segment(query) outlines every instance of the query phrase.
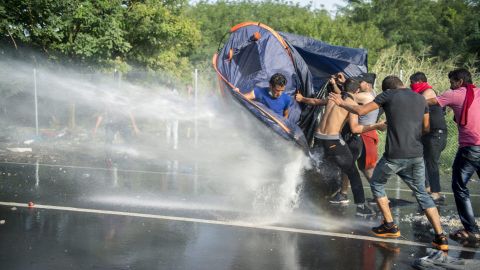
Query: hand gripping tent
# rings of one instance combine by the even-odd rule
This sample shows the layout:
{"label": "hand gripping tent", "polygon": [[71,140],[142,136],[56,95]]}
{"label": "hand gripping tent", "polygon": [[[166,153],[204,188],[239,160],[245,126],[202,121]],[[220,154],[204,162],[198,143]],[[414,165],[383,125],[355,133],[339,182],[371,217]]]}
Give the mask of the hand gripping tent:
{"label": "hand gripping tent", "polygon": [[[295,142],[299,146],[308,152],[310,143],[313,139],[314,131],[320,108],[297,103],[294,98],[296,90],[306,97],[323,97],[326,93],[326,85],[331,74],[343,71],[347,77],[353,77],[367,71],[367,52],[363,49],[350,48],[330,45],[314,39],[293,34],[278,32],[267,26],[258,22],[245,22],[232,27],[229,32],[230,36],[223,46],[213,57],[213,65],[218,75],[221,89],[225,95],[229,95],[250,111],[257,118],[285,139]],[[288,119],[283,118],[259,102],[247,100],[242,94],[232,91],[235,87],[239,89],[241,93],[247,93],[255,87],[268,87],[270,77],[276,73],[282,73],[288,80],[285,93],[292,97]]]}

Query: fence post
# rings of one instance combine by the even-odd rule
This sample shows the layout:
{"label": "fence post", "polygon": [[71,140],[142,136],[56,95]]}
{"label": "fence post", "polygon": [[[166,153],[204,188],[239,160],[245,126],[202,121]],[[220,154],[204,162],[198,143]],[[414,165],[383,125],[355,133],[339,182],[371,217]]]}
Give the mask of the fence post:
{"label": "fence post", "polygon": [[195,147],[199,146],[198,145],[198,130],[197,111],[198,93],[198,69],[195,69],[194,78],[194,112],[195,110],[194,117],[194,139]]}
{"label": "fence post", "polygon": [[39,132],[38,113],[38,105],[37,88],[37,81],[36,68],[33,69],[34,88],[34,94],[35,112],[35,119],[36,135],[38,138]]}

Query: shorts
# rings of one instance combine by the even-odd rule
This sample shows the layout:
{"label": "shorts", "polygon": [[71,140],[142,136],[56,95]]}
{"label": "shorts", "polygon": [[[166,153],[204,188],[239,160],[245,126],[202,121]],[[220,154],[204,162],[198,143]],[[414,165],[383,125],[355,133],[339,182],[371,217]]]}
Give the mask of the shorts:
{"label": "shorts", "polygon": [[362,139],[363,143],[363,149],[361,153],[360,157],[357,162],[357,164],[360,170],[366,170],[374,168],[377,162],[378,158],[378,147],[379,139],[376,130],[374,130],[367,132],[363,133],[360,135]]}

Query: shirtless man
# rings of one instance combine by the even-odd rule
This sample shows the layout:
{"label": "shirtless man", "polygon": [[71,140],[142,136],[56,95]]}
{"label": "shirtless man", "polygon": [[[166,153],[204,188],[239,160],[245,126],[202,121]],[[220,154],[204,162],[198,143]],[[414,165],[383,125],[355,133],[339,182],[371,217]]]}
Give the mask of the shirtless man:
{"label": "shirtless man", "polygon": [[[344,141],[340,133],[344,125],[348,122],[352,131],[356,133],[361,133],[376,129],[380,129],[385,127],[384,123],[365,126],[358,125],[358,116],[350,113],[344,109],[338,106],[333,102],[328,100],[303,97],[300,93],[296,93],[296,101],[312,105],[322,105],[326,106],[323,117],[316,130],[314,146],[313,151],[318,151],[319,147],[323,147],[326,156],[330,158],[338,165],[342,172],[347,175],[351,183],[351,187],[354,198],[354,201],[357,206],[356,211],[356,215],[363,216],[373,215],[374,213],[365,203],[365,199],[363,187],[359,173],[356,167],[351,153],[348,147]],[[342,92],[346,103],[356,105],[357,103],[353,100],[353,96],[359,89],[359,84],[357,80],[347,79],[344,86],[345,92]]]}
{"label": "shirtless man", "polygon": [[[356,133],[349,129],[344,127],[343,132],[346,134],[342,134],[348,145],[354,159],[357,163],[358,168],[364,175],[369,182],[378,158],[378,149],[377,147],[379,140],[376,130],[372,130],[362,133]],[[360,90],[355,95],[355,101],[361,105],[366,104],[374,100],[375,94],[373,87],[376,78],[376,74],[372,73],[363,73],[353,79],[357,80],[360,84]],[[346,204],[349,202],[347,194],[349,185],[348,177],[344,175],[343,177],[341,189],[330,199],[330,203],[335,204]],[[376,123],[378,118],[379,110],[377,109],[363,116],[358,116],[358,124],[363,125],[371,125]],[[375,200],[369,200],[369,203],[376,204]]]}

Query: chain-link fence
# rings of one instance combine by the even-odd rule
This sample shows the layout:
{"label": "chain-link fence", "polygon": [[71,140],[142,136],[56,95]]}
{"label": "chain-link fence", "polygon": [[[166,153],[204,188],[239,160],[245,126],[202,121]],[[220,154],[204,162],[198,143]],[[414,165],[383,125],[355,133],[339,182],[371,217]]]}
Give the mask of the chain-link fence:
{"label": "chain-link fence", "polygon": [[[447,108],[447,112],[445,118],[447,126],[448,134],[446,147],[442,152],[440,159],[440,169],[441,173],[446,174],[450,172],[453,161],[458,148],[458,132],[457,125],[454,119],[453,111]],[[379,156],[383,155],[384,151],[385,144],[386,138],[386,132],[379,132],[379,136],[380,140],[378,151],[379,152]]]}

